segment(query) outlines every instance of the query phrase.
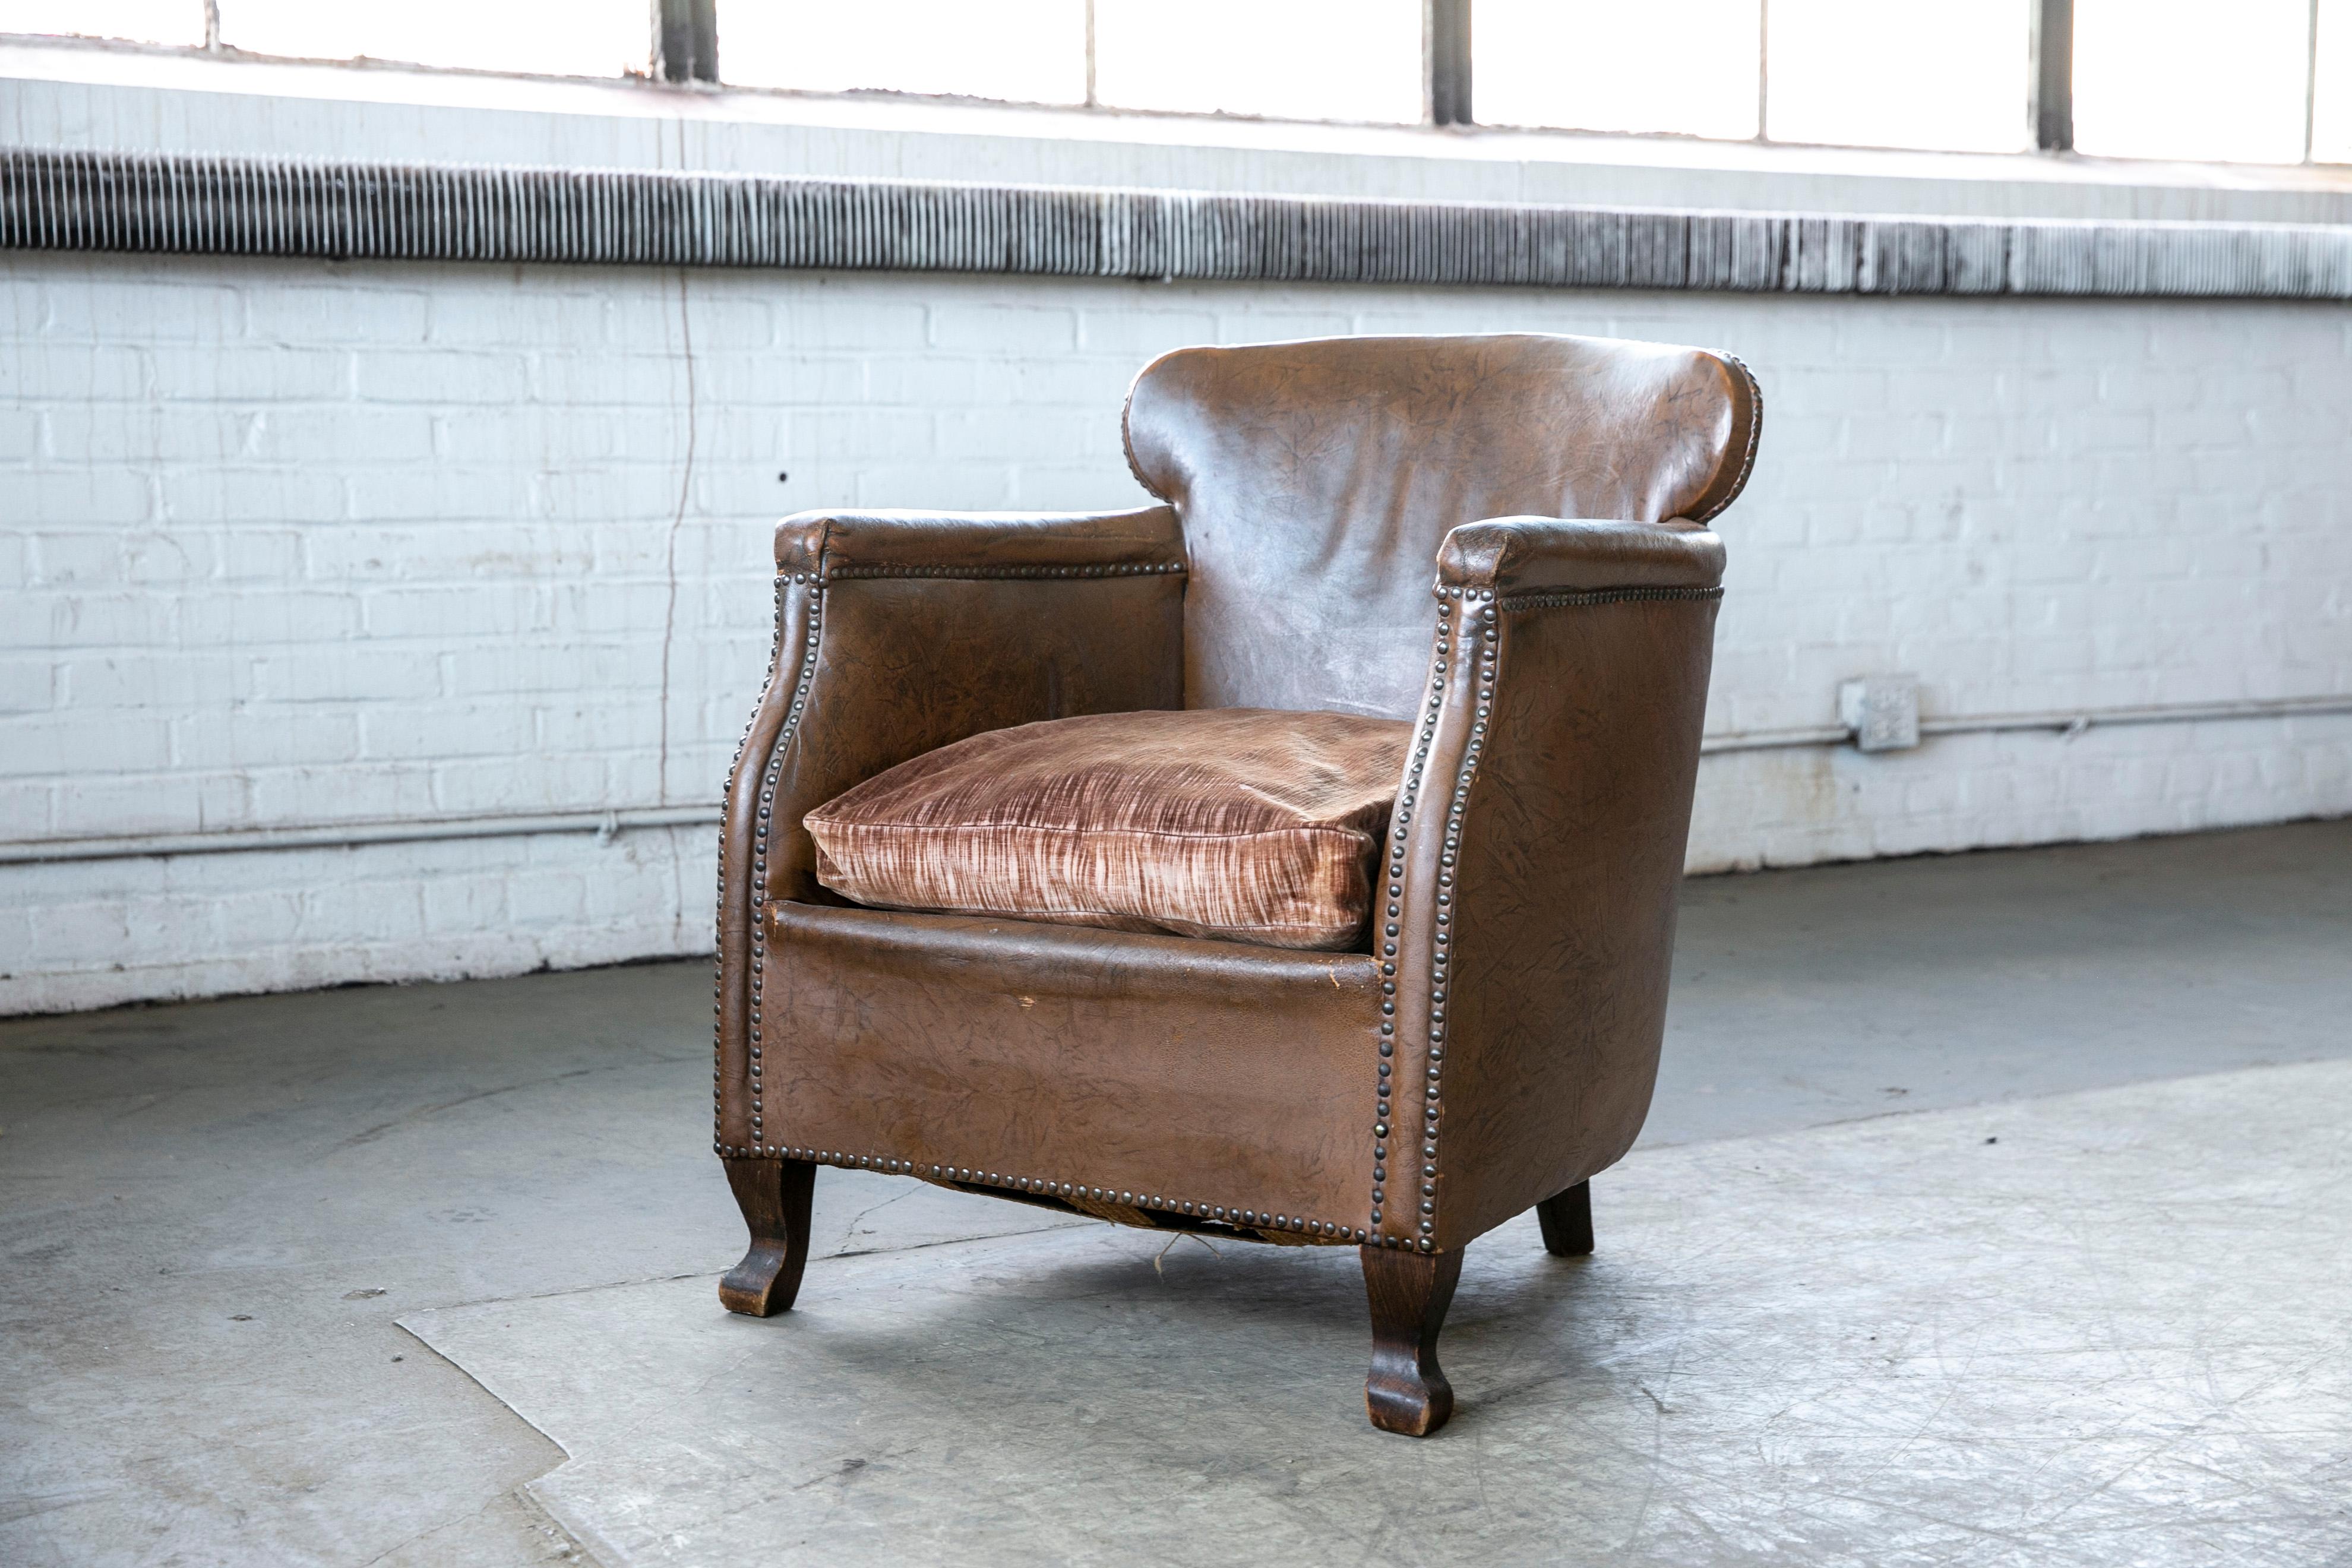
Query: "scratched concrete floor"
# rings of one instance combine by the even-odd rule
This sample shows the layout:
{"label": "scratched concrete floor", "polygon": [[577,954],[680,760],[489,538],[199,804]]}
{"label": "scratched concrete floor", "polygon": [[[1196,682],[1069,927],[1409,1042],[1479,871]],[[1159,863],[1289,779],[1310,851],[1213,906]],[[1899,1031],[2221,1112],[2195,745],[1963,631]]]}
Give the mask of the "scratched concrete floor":
{"label": "scratched concrete floor", "polygon": [[2336,1060],[1635,1152],[1595,1194],[1600,1252],[1574,1261],[1548,1258],[1528,1215],[1471,1246],[1443,1349],[1459,1402],[1453,1424],[1426,1445],[1374,1433],[1362,1417],[1361,1276],[1347,1250],[1211,1249],[1099,1226],[824,1261],[810,1268],[796,1310],[766,1322],[730,1318],[698,1278],[421,1312],[403,1321],[565,1447],[570,1458],[531,1491],[600,1560],[614,1565],[992,1563],[1561,1564],[1579,1568],[1954,1567],[2305,1568],[2352,1558],[2352,1063]]}
{"label": "scratched concrete floor", "polygon": [[[0,1563],[506,1563],[566,1560],[576,1549],[529,1489],[564,1453],[394,1321],[457,1304],[712,1273],[732,1259],[741,1235],[707,1152],[707,970],[686,963],[437,987],[373,988],[0,1023]],[[2352,1058],[2352,822],[2181,838],[1705,879],[1687,888],[1666,1063],[1643,1160],[1717,1158],[1733,1139],[1887,1117],[1834,1139],[1928,1124],[1904,1112],[2035,1099],[2247,1067]],[[878,1176],[828,1173],[819,1184],[819,1232],[829,1253],[875,1254],[1053,1224],[1049,1215]],[[1350,1287],[1308,1270],[1294,1297],[1256,1312],[1273,1259],[1254,1251],[1213,1276],[1188,1261],[1190,1304],[1153,1331],[1230,1347],[1255,1315],[1320,1337]],[[1349,1408],[1348,1330],[1278,1384],[1318,1421]],[[1526,1251],[1498,1238],[1494,1274],[1462,1324],[1524,1322]],[[1839,1199],[1881,1228],[1917,1210],[1894,1164]],[[2279,1232],[2310,1194],[2236,1170],[2231,1196]],[[1685,1511],[1728,1481],[1708,1468],[1659,1474],[1658,1509]],[[2260,1323],[2200,1314],[2174,1326],[2225,1360]],[[1671,1245],[1637,1255],[1634,1211],[1621,1208],[1607,1269],[1654,1257],[1654,1278],[1677,1279]],[[2307,1562],[2352,1561],[2307,1510],[2286,1541]],[[1008,1248],[1118,1247],[1128,1239],[1090,1228],[1007,1243]],[[2302,1439],[2340,1485],[2344,1430],[2319,1423]],[[1066,1377],[1098,1343],[1084,1334],[1035,1369],[1040,1381]],[[845,1281],[914,1260],[877,1256],[814,1267]],[[2263,1115],[2250,1148],[2301,1148],[2286,1123]],[[706,1324],[707,1279],[667,1287]],[[1464,1335],[1458,1373],[1503,1365]],[[1132,1398],[1166,1400],[1168,1384],[1136,1366]],[[2099,1241],[2058,1210],[2037,1234]],[[1086,1373],[1103,1417],[1126,1384]],[[2023,1276],[2067,1263],[2045,1247],[2022,1258]],[[2166,1289],[2149,1300],[2189,1313],[2200,1295]],[[2151,1119],[2163,1108],[2122,1100],[2105,1114]],[[1983,1453],[2009,1441],[1988,1403]],[[1639,1338],[1617,1372],[1642,1384]],[[2079,1298],[2083,1314],[2115,1312],[2113,1296]],[[2195,1179],[2202,1146],[2167,1175]],[[1774,1310],[1805,1308],[1780,1279]],[[1853,1501],[1863,1540],[1876,1505]],[[2148,1237],[2160,1255],[2204,1253]],[[1614,1201],[1634,1201],[1632,1165]]]}

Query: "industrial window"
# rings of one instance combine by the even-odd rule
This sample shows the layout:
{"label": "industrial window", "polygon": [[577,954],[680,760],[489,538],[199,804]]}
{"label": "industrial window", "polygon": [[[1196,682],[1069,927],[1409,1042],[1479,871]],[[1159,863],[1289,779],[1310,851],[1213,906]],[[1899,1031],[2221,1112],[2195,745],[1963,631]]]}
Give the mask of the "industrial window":
{"label": "industrial window", "polygon": [[1765,131],[1773,141],[1988,152],[2022,152],[2033,144],[2027,110],[2032,61],[2032,7],[2028,0],[1967,0],[1963,3],[1903,4],[1881,0],[1771,0],[1766,31]]}
{"label": "industrial window", "polygon": [[1659,0],[1649,5],[1628,5],[1614,0],[1479,0],[1473,19],[1473,115],[1489,124],[1631,132],[1666,132],[1722,139],[1750,139],[1759,132],[1760,0]]}
{"label": "industrial window", "polygon": [[723,1],[718,10],[719,79],[728,84],[826,91],[876,90],[1150,110],[1410,123],[1422,120],[1422,5],[1416,0],[1193,0],[1177,7],[1158,0],[870,0],[846,6],[835,0]]}
{"label": "industrial window", "polygon": [[1093,0],[1096,102],[1114,108],[1406,123],[1423,120],[1423,7],[1419,0]]}
{"label": "industrial window", "polygon": [[0,0],[0,33],[67,36],[169,45],[201,46],[207,42],[204,5],[187,0]]}
{"label": "industrial window", "polygon": [[2083,153],[2131,157],[2273,163],[2295,163],[2305,156],[2313,5],[2303,0],[2075,0],[2074,113],[2076,148]]}
{"label": "industrial window", "polygon": [[2320,163],[2352,163],[2352,0],[2320,0],[2315,17],[2315,55],[2313,90],[2312,159]]}
{"label": "industrial window", "polygon": [[646,78],[749,88],[961,97],[1061,107],[1397,124],[1486,125],[1809,144],[2279,163],[2352,162],[2352,0],[0,0],[0,34],[71,36],[250,57],[382,61],[524,74]]}
{"label": "industrial window", "polygon": [[226,47],[261,54],[330,60],[364,58],[441,67],[506,72],[608,77],[646,70],[652,38],[644,0],[401,0],[388,4],[324,4],[318,0],[216,0],[219,44]]}
{"label": "industrial window", "polygon": [[1087,101],[1088,74],[1085,0],[997,0],[984,5],[964,0],[864,0],[850,5],[836,0],[738,0],[719,8],[719,77],[730,84],[821,91],[879,90],[1074,106]]}
{"label": "industrial window", "polygon": [[611,77],[646,72],[652,39],[646,0],[401,0],[396,4],[331,4],[320,0],[0,0],[0,33],[71,36],[142,43],[191,46],[288,58],[340,61],[363,58],[417,65],[512,73]]}

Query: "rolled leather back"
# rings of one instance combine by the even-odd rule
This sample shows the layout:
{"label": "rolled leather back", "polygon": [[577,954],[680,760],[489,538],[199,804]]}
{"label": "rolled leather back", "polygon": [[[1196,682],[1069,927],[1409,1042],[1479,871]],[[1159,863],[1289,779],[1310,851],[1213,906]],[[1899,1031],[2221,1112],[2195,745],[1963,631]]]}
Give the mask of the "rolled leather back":
{"label": "rolled leather back", "polygon": [[1432,639],[1433,558],[1447,531],[1459,523],[1505,516],[1704,521],[1728,505],[1747,480],[1760,416],[1754,381],[1738,360],[1692,348],[1559,335],[1499,335],[1359,338],[1176,350],[1148,365],[1131,387],[1124,423],[1129,460],[1144,487],[1179,509],[1190,565],[1185,605],[1186,705],[1324,710],[1408,718],[1419,710]]}

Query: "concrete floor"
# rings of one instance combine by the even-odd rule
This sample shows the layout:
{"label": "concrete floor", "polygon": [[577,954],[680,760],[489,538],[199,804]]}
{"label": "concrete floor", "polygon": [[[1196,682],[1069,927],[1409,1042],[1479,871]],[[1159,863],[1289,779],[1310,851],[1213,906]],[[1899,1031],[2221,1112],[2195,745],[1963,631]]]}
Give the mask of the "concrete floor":
{"label": "concrete floor", "polygon": [[1633,1153],[1596,1193],[1597,1254],[1553,1259],[1526,1215],[1471,1246],[1443,1347],[1458,1401],[1453,1424],[1425,1445],[1375,1433],[1362,1415],[1361,1272],[1345,1250],[1209,1249],[1099,1226],[832,1260],[811,1268],[796,1310],[766,1322],[729,1317],[702,1277],[423,1312],[403,1321],[562,1446],[571,1458],[531,1490],[603,1563],[625,1565],[1007,1563],[1608,1568],[2302,1568],[2352,1560],[2352,1371],[2342,1314],[2352,1299],[2352,1061],[2244,1071]]}
{"label": "concrete floor", "polygon": [[[574,1548],[520,1489],[563,1459],[560,1449],[394,1321],[434,1308],[713,1273],[740,1250],[740,1228],[707,1148],[707,967],[686,963],[438,987],[359,989],[0,1023],[0,1563],[509,1563],[564,1560]],[[2352,1057],[2352,823],[1702,880],[1687,887],[1666,1062],[1645,1145],[1651,1149],[2271,1064]],[[1054,1225],[1051,1215],[882,1176],[826,1172],[818,1184],[819,1237],[830,1253],[879,1252]]]}

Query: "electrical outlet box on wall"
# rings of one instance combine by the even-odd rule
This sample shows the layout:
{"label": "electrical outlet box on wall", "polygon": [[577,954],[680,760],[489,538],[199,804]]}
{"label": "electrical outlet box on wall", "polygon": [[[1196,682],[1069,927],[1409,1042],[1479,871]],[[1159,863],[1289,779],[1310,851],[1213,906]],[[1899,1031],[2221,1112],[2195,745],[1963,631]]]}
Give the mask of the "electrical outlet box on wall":
{"label": "electrical outlet box on wall", "polygon": [[1863,677],[1843,682],[1839,689],[1839,721],[1852,731],[1857,748],[1865,752],[1915,749],[1919,743],[1918,681],[1915,676],[1897,674]]}

